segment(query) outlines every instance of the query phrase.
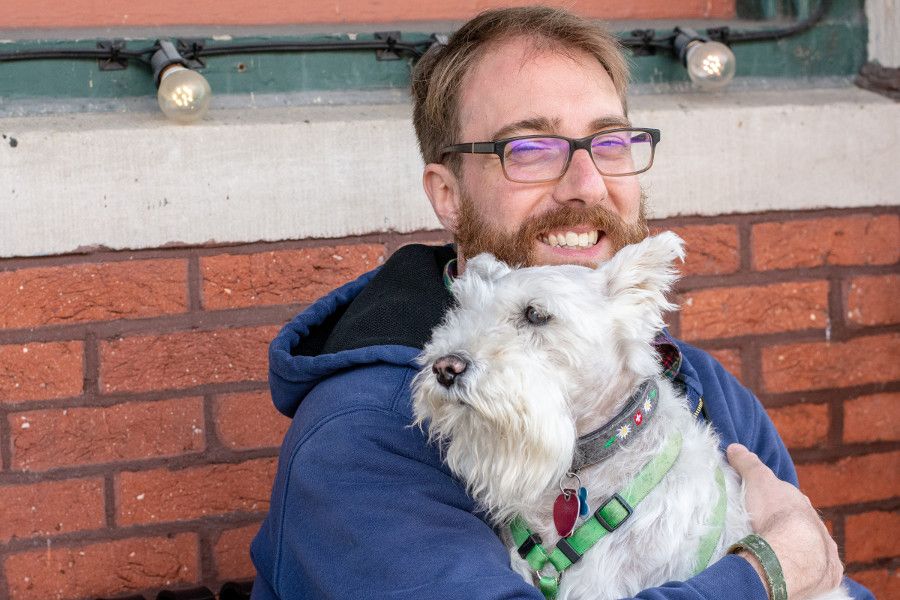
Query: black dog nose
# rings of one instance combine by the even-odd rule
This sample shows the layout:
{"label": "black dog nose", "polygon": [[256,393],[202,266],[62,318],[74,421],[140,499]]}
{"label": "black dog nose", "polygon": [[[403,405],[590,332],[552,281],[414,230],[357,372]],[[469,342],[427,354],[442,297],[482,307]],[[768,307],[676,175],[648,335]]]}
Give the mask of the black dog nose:
{"label": "black dog nose", "polygon": [[462,358],[456,355],[450,354],[437,359],[432,366],[432,370],[441,385],[448,388],[454,385],[456,378],[464,372],[468,368],[468,363]]}

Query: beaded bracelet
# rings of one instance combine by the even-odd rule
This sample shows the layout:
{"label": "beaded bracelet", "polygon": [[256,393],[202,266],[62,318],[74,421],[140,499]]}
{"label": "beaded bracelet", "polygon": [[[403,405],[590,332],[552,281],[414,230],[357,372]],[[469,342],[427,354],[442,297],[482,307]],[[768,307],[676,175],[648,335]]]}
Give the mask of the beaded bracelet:
{"label": "beaded bracelet", "polygon": [[765,574],[771,600],[788,600],[786,584],[780,563],[773,549],[760,535],[750,534],[728,548],[727,553],[732,554],[740,550],[746,550],[757,558]]}

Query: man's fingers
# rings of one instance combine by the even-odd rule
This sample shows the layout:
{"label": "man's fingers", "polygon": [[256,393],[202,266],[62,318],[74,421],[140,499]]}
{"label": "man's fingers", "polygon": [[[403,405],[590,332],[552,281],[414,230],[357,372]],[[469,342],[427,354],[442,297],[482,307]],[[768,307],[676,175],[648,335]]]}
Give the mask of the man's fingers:
{"label": "man's fingers", "polygon": [[753,469],[761,466],[765,466],[754,453],[750,452],[746,447],[740,444],[730,444],[726,449],[728,460],[732,467],[744,478],[746,478],[746,474]]}
{"label": "man's fingers", "polygon": [[767,540],[774,550],[783,568],[787,585],[792,597],[809,597],[823,592],[836,586],[842,572],[836,545],[827,532],[818,514],[805,495],[792,485],[782,481],[750,450],[739,444],[731,444],[726,449],[728,461],[743,479],[746,507],[750,515],[753,530]]}
{"label": "man's fingers", "polygon": [[732,456],[737,457],[743,454],[749,453],[749,451],[744,445],[737,443],[732,443],[727,446],[726,451],[730,460]]}

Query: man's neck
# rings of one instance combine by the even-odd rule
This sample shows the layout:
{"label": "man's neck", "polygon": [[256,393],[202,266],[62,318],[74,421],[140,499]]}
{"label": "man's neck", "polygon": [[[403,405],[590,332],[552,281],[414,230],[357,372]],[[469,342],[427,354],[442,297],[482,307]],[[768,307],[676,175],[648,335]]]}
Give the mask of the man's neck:
{"label": "man's neck", "polygon": [[465,272],[466,261],[465,257],[463,253],[459,248],[458,243],[457,246],[456,276],[460,276]]}

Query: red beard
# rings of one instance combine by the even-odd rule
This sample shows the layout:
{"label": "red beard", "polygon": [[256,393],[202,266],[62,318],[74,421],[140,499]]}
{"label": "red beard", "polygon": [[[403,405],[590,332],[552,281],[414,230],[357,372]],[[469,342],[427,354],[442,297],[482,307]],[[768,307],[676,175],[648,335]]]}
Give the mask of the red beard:
{"label": "red beard", "polygon": [[466,196],[462,197],[456,241],[466,259],[487,252],[493,254],[496,258],[512,266],[536,266],[535,249],[541,235],[550,231],[588,225],[604,233],[609,240],[612,251],[616,252],[626,245],[639,242],[647,237],[648,231],[646,224],[645,203],[642,197],[637,222],[630,224],[625,222],[615,213],[600,205],[584,208],[573,205],[561,207],[543,214],[533,216],[524,221],[517,231],[508,233],[484,222],[475,210],[474,203]]}

